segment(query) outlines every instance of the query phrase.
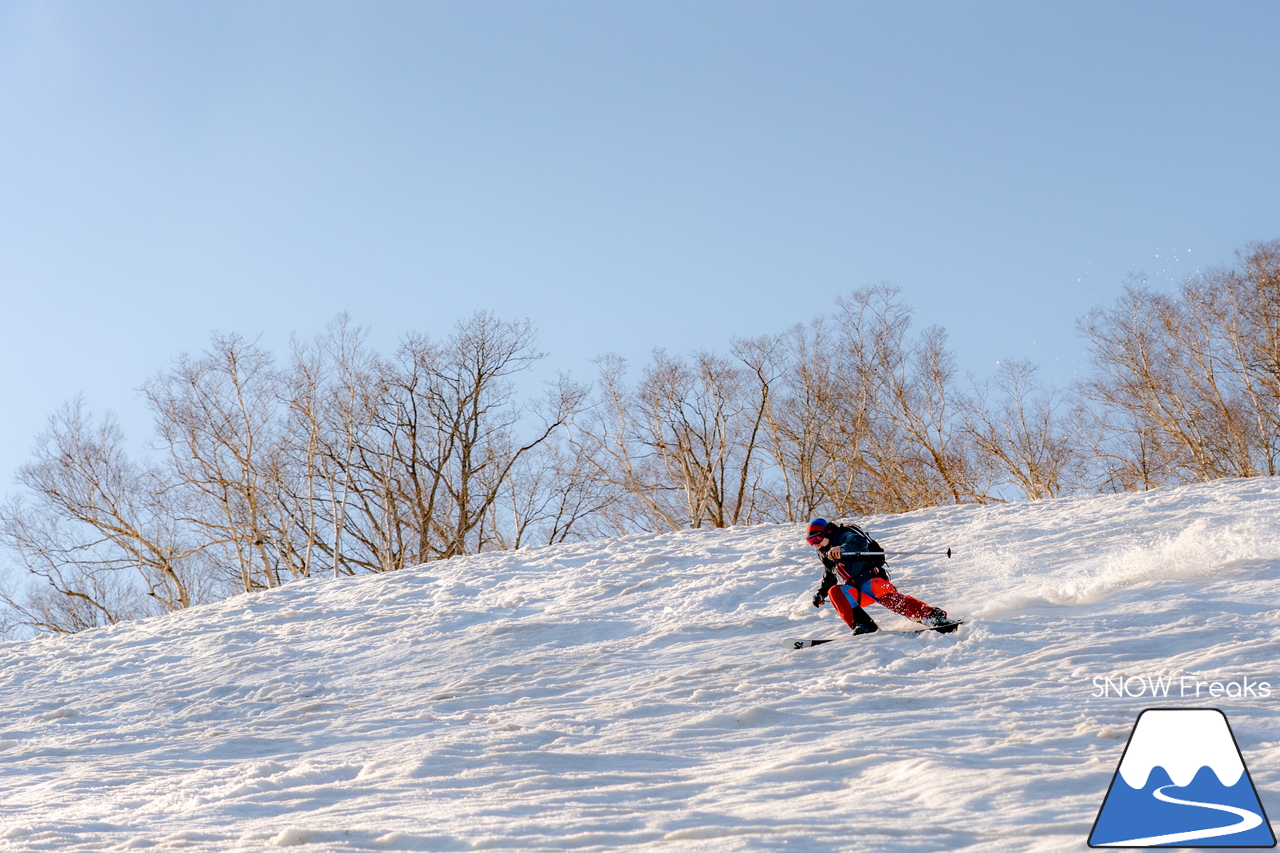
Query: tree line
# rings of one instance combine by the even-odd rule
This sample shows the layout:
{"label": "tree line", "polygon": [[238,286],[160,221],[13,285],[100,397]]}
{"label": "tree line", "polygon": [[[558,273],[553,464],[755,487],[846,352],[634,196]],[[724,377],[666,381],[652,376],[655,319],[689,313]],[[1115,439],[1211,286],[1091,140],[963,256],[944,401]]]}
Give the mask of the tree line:
{"label": "tree line", "polygon": [[882,285],[854,291],[812,321],[772,335],[736,340],[727,352],[674,356],[658,349],[637,372],[618,356],[604,356],[590,385],[563,376],[534,396],[517,393],[518,381],[543,359],[532,325],[478,312],[440,340],[409,333],[389,356],[372,350],[362,329],[343,316],[281,358],[239,334],[215,335],[203,354],[182,356],[142,387],[155,424],[156,451],[144,460],[129,456],[121,428],[111,414],[95,417],[77,397],[54,414],[17,479],[22,489],[0,504],[0,544],[26,583],[0,587],[4,626],[40,632],[72,632],[278,586],[294,578],[385,572],[464,554],[641,532],[891,513],[938,505],[1028,500],[1277,473],[1280,456],[1280,240],[1246,246],[1236,265],[1192,276],[1168,294],[1131,279],[1114,306],[1089,313],[1078,325],[1092,351],[1092,374],[1067,389],[1045,388],[1028,360],[1005,361],[993,377],[958,376],[944,329],[912,327],[912,312],[896,288]]}

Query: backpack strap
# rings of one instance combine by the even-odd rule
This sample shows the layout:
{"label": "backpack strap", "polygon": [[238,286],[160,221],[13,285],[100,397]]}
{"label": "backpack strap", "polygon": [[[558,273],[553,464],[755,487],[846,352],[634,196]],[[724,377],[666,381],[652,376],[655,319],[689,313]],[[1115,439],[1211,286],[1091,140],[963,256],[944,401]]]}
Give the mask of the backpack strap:
{"label": "backpack strap", "polygon": [[[865,531],[859,526],[855,524],[845,526],[849,529],[857,533],[867,540],[868,544],[866,548],[867,551],[877,551],[883,553],[885,549]],[[885,565],[885,556],[863,557],[872,567],[878,568]]]}

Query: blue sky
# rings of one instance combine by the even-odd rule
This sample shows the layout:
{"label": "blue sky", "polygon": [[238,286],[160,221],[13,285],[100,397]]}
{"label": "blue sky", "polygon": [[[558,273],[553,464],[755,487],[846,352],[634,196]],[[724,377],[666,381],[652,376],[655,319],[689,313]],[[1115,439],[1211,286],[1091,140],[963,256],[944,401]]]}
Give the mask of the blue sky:
{"label": "blue sky", "polygon": [[945,325],[962,370],[988,374],[1001,357],[1030,357],[1060,384],[1088,367],[1074,321],[1094,305],[1112,302],[1129,272],[1142,271],[1163,287],[1202,266],[1230,263],[1242,244],[1280,237],[1279,3],[724,2],[36,2],[0,1],[0,342],[0,475],[8,482],[49,413],[78,392],[98,411],[113,409],[139,441],[150,423],[136,388],[183,350],[201,350],[213,329],[257,335],[282,354],[291,333],[309,337],[346,309],[385,351],[410,329],[439,335],[477,309],[535,322],[548,357],[544,370],[590,378],[592,358],[613,350],[641,363],[654,346],[681,354],[808,321],[849,290],[886,280],[902,287],[921,324]]}

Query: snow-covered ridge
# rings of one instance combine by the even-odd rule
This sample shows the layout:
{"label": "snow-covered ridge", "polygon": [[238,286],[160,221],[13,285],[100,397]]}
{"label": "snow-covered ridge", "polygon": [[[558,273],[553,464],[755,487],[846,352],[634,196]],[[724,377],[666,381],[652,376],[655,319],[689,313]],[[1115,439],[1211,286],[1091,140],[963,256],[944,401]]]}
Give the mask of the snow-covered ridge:
{"label": "snow-covered ridge", "polygon": [[1173,712],[1156,709],[1143,714],[1134,729],[1119,769],[1126,784],[1135,789],[1144,788],[1151,772],[1157,765],[1164,768],[1174,785],[1182,787],[1188,786],[1202,767],[1209,767],[1224,786],[1231,787],[1237,783],[1245,770],[1225,719],[1218,711],[1210,709],[1191,709]]}
{"label": "snow-covered ridge", "polygon": [[[1280,688],[1280,481],[1256,478],[1146,493],[987,507],[954,507],[859,520],[890,550],[953,547],[956,558],[900,558],[889,565],[902,590],[971,620],[957,635],[872,635],[798,652],[782,648],[783,637],[843,634],[834,612],[808,603],[821,571],[797,524],[647,535],[462,558],[393,574],[342,580],[315,579],[162,618],[68,637],[0,645],[0,849],[95,851],[135,848],[237,851],[300,844],[319,850],[745,850],[1077,850],[1082,847],[1135,718],[1151,700],[1096,698],[1092,677],[1117,673],[1267,678]],[[1274,699],[1222,699],[1264,803],[1280,812],[1280,724]],[[874,612],[884,627],[902,626],[891,613]]]}

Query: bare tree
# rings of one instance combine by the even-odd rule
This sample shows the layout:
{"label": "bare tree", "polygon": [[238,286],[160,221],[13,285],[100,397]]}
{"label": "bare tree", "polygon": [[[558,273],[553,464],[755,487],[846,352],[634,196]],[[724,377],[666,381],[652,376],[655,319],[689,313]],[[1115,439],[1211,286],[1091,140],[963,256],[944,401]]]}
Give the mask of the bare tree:
{"label": "bare tree", "polygon": [[1062,411],[1066,406],[1058,392],[1044,389],[1035,379],[1036,368],[1029,360],[1005,359],[994,379],[974,381],[972,395],[962,400],[960,405],[966,429],[979,458],[999,472],[1003,481],[1017,489],[1021,496],[1031,500],[1058,497],[1078,487],[1082,479],[1083,456],[1077,443],[1079,431],[1073,427],[1071,413]]}
{"label": "bare tree", "polygon": [[986,500],[986,491],[977,474],[970,448],[966,446],[954,402],[954,358],[946,348],[946,332],[933,326],[914,338],[910,333],[911,309],[901,302],[898,288],[881,285],[857,291],[840,301],[833,315],[835,358],[830,365],[833,393],[829,394],[826,410],[818,414],[833,428],[824,440],[830,449],[827,501],[839,513],[897,512],[931,505]]}
{"label": "bare tree", "polygon": [[594,467],[593,479],[621,496],[610,505],[620,516],[620,527],[641,518],[644,529],[677,529],[709,525],[721,527],[758,521],[763,517],[762,482],[766,460],[762,446],[765,438],[770,388],[730,359],[706,352],[697,353],[690,364],[657,350],[634,390],[624,385],[625,362],[616,356],[601,359],[600,396],[589,417],[577,424],[573,434],[576,452]]}
{"label": "bare tree", "polygon": [[597,359],[599,375],[595,400],[581,415],[569,423],[567,436],[569,452],[585,466],[589,478],[607,499],[602,502],[602,524],[609,533],[619,534],[629,531],[679,530],[686,525],[678,498],[679,486],[664,480],[661,466],[652,450],[637,440],[637,431],[641,429],[639,407],[634,390],[626,382],[627,365],[624,358],[611,354]]}
{"label": "bare tree", "polygon": [[181,500],[189,509],[188,521],[200,527],[209,546],[220,548],[228,564],[236,567],[243,591],[279,586],[284,577],[305,575],[306,561],[299,562],[296,549],[271,534],[282,527],[281,495],[287,491],[282,480],[287,476],[281,419],[282,381],[268,352],[236,335],[214,335],[212,350],[197,359],[183,354],[171,370],[150,380],[143,389],[152,408]]}
{"label": "bare tree", "polygon": [[269,588],[324,567],[335,574],[390,570],[443,557],[534,541],[562,541],[610,497],[582,475],[582,462],[554,444],[581,406],[586,390],[564,378],[537,405],[527,407],[516,396],[513,378],[541,359],[530,323],[507,323],[481,312],[439,343],[411,334],[392,360],[381,359],[364,345],[365,333],[342,315],[311,343],[296,344],[288,371],[278,370],[270,353],[237,335],[215,335],[210,349],[196,357],[185,355],[145,385],[163,452],[162,463],[145,469],[129,462],[113,419],[95,428],[77,400],[55,419],[33,463],[24,468],[23,483],[33,497],[10,499],[0,511],[0,535],[21,564],[44,581],[44,586],[2,593],[12,612],[38,630],[72,630],[180,607],[231,591]]}
{"label": "bare tree", "polygon": [[758,447],[768,389],[762,386],[760,399],[747,399],[748,386],[742,374],[728,359],[705,352],[697,353],[691,366],[658,350],[637,389],[636,440],[651,453],[664,472],[666,481],[677,486],[683,498],[682,515],[690,527],[699,528],[705,523],[722,527],[756,520],[755,501],[760,474]]}
{"label": "bare tree", "polygon": [[289,472],[282,482],[292,487],[277,537],[298,549],[292,562],[304,566],[301,573],[308,576],[319,559],[324,559],[334,577],[364,568],[387,570],[395,566],[383,549],[356,548],[353,554],[343,547],[348,507],[361,474],[358,453],[376,422],[384,394],[382,362],[365,345],[367,330],[352,324],[347,314],[340,314],[323,333],[307,344],[294,343],[292,366],[287,382],[288,416],[283,436]]}
{"label": "bare tree", "polygon": [[858,291],[807,326],[797,326],[786,333],[735,342],[732,361],[703,351],[685,362],[658,350],[633,389],[625,381],[625,362],[615,357],[602,360],[596,407],[574,435],[579,454],[594,464],[594,477],[622,496],[613,507],[621,516],[619,530],[641,518],[646,530],[811,517],[819,512],[835,515],[912,509],[927,505],[987,499],[988,485],[956,407],[953,360],[940,328],[910,335],[910,310],[899,301],[896,288],[882,286]]}
{"label": "bare tree", "polygon": [[365,385],[378,391],[365,397],[369,423],[355,435],[350,464],[350,507],[342,522],[347,532],[372,558],[367,568],[382,570],[493,548],[501,538],[512,539],[510,530],[501,536],[491,527],[502,515],[494,510],[518,465],[566,424],[582,395],[563,382],[544,409],[539,425],[525,434],[528,414],[517,400],[511,378],[544,357],[534,346],[534,330],[529,323],[507,323],[481,312],[458,326],[450,337],[438,343],[416,334],[406,338],[393,362],[383,363]]}
{"label": "bare tree", "polygon": [[1099,454],[1107,463],[1110,481],[1124,488],[1146,488],[1168,482],[1206,481],[1227,476],[1274,475],[1280,458],[1280,289],[1280,241],[1276,242],[1249,246],[1238,269],[1212,271],[1187,279],[1175,294],[1153,293],[1141,279],[1131,280],[1113,309],[1092,311],[1079,326],[1093,346],[1094,375],[1080,385],[1083,396],[1093,404],[1105,435]]}
{"label": "bare tree", "polygon": [[892,445],[900,447],[901,475],[911,503],[917,506],[984,501],[987,497],[958,421],[954,401],[954,356],[945,348],[946,334],[940,327],[929,327],[916,341],[904,348],[902,359],[892,352],[884,367],[881,388],[888,404],[888,421],[894,425],[898,440]]}
{"label": "bare tree", "polygon": [[776,377],[770,384],[770,405],[766,408],[767,447],[776,475],[770,490],[779,520],[801,520],[819,515],[840,516],[863,508],[855,493],[866,475],[862,456],[872,420],[870,389],[859,375],[852,383],[845,374],[840,343],[827,316],[820,316],[807,325],[797,325],[784,334],[749,361],[754,370]]}
{"label": "bare tree", "polygon": [[[821,358],[821,345],[814,347],[809,328],[797,326],[787,333],[735,341],[733,353],[745,367],[744,381],[750,385],[753,415],[751,445],[758,446],[761,457],[755,501],[761,518],[792,521],[813,517],[822,499],[820,484],[821,419],[813,416],[819,407],[816,403],[825,385],[826,371],[815,367],[814,358]],[[813,338],[821,339],[821,321],[813,326]],[[816,374],[823,374],[824,382],[815,381]]]}
{"label": "bare tree", "polygon": [[1280,240],[1264,243],[1252,243],[1240,252],[1238,268],[1218,270],[1188,280],[1183,286],[1184,299],[1191,313],[1205,318],[1205,333],[1222,339],[1222,364],[1230,374],[1234,405],[1247,425],[1240,428],[1236,446],[1242,451],[1246,440],[1249,445],[1250,464],[1260,474],[1274,476],[1280,468]]}
{"label": "bare tree", "polygon": [[39,583],[24,596],[13,592],[3,597],[24,625],[41,630],[65,632],[183,608],[219,592],[201,543],[175,515],[160,471],[135,466],[124,453],[124,436],[111,414],[95,424],[80,398],[75,398],[54,415],[37,443],[34,460],[20,468],[18,479],[32,499],[9,498],[0,510],[0,540]]}
{"label": "bare tree", "polygon": [[[491,505],[492,518],[488,526],[492,533],[495,546],[501,549],[515,549],[531,544],[552,544],[588,537],[599,530],[597,516],[603,513],[614,499],[607,489],[591,477],[589,464],[570,448],[563,435],[558,435],[532,448],[517,460],[501,487],[499,500]],[[551,411],[577,413],[587,393],[586,388],[563,378],[554,393],[556,399],[551,405]],[[567,427],[571,416],[562,425]]]}

